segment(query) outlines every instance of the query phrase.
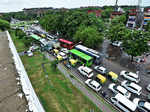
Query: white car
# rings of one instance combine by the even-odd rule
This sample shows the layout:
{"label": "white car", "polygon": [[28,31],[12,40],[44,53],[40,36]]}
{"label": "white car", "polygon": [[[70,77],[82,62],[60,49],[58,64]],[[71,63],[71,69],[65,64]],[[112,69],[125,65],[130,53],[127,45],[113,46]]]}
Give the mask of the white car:
{"label": "white car", "polygon": [[116,94],[119,93],[125,96],[125,97],[130,98],[131,97],[131,93],[129,92],[123,87],[119,85],[114,84],[116,83],[111,83],[108,88],[113,92]]}
{"label": "white car", "polygon": [[101,74],[106,74],[107,71],[105,67],[101,66],[95,66],[94,69]]}
{"label": "white car", "polygon": [[63,48],[62,47],[61,52],[63,52],[67,54],[69,53],[69,50],[67,48]]}
{"label": "white car", "polygon": [[148,84],[146,88],[149,92],[150,90],[150,84]]}
{"label": "white car", "polygon": [[29,50],[28,49],[27,54],[29,57],[33,56],[33,53]]}
{"label": "white car", "polygon": [[67,55],[63,52],[59,52],[57,56],[57,57],[60,56],[64,59],[67,59]]}
{"label": "white car", "polygon": [[128,80],[138,83],[140,80],[139,76],[138,75],[138,74],[131,72],[129,72],[124,70],[120,72],[120,75],[127,79]]}
{"label": "white car", "polygon": [[113,46],[120,47],[122,43],[123,42],[117,41],[115,41],[111,43]]}
{"label": "white car", "polygon": [[93,70],[92,69],[85,66],[80,66],[78,69],[78,70],[82,75],[87,77],[90,78],[94,75]]}
{"label": "white car", "polygon": [[126,80],[122,82],[121,85],[127,89],[129,91],[138,95],[140,95],[142,92],[142,87],[141,87],[135,83],[134,82],[130,82]]}
{"label": "white car", "polygon": [[150,112],[150,103],[144,100],[142,100],[138,98],[134,98],[133,101],[138,107],[139,111],[142,112]]}
{"label": "white car", "polygon": [[88,79],[85,81],[85,85],[86,84],[91,88],[97,92],[99,92],[101,88],[101,85],[99,83],[92,79]]}

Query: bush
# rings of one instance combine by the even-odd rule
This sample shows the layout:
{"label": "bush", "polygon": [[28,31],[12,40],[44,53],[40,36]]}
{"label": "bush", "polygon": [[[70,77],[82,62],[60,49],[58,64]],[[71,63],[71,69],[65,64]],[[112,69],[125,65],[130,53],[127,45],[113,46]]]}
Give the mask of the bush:
{"label": "bush", "polygon": [[3,30],[10,29],[10,25],[8,21],[0,19],[0,29]]}

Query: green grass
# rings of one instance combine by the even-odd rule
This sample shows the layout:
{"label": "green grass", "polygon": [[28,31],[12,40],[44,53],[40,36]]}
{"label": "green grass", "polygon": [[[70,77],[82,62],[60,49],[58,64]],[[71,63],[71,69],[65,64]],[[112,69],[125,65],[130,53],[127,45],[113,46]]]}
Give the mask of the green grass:
{"label": "green grass", "polygon": [[[85,96],[79,90],[73,86],[69,80],[62,74],[61,74],[59,70],[53,70],[51,67],[49,60],[43,58],[43,55],[39,52],[35,52],[33,57],[23,56],[21,58],[24,64],[26,70],[33,86],[35,90],[35,91],[39,98],[46,112],[90,112],[90,109],[94,109],[94,112],[101,112],[97,106],[95,105]],[[22,40],[17,38],[14,33],[11,33],[11,35],[15,44],[17,48],[18,53],[27,49],[24,45],[22,41]],[[44,72],[42,67],[42,63],[46,63],[45,66],[46,73]],[[46,76],[47,74],[47,78]]]}
{"label": "green grass", "polygon": [[[43,55],[38,52],[36,52],[33,57],[29,57],[25,56],[21,57],[22,60],[28,73],[29,77],[31,80],[33,86],[40,99],[40,100],[44,107],[46,111],[47,112],[89,112],[91,108],[95,110],[95,112],[100,112],[100,110],[86,97],[77,89],[73,86],[69,80],[65,78],[65,76],[61,74],[58,70],[54,71],[55,70],[51,69],[50,63],[47,59],[45,60],[43,60]],[[44,73],[44,72],[41,65],[43,62],[44,61],[45,65],[46,73]],[[47,78],[44,76],[48,75],[48,77]]]}

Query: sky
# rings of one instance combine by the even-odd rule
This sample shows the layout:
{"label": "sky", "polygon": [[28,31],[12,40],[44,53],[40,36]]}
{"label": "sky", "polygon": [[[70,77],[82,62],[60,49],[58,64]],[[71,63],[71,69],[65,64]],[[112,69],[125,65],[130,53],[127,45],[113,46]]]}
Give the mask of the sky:
{"label": "sky", "polygon": [[[24,8],[32,8],[43,7],[47,7],[62,8],[62,7],[69,8],[75,8],[83,6],[99,6],[110,5],[114,5],[116,0],[0,0],[0,12],[11,12],[20,11]],[[118,0],[118,5],[136,5],[138,4],[138,0]],[[142,0],[142,6],[150,6],[150,0]]]}

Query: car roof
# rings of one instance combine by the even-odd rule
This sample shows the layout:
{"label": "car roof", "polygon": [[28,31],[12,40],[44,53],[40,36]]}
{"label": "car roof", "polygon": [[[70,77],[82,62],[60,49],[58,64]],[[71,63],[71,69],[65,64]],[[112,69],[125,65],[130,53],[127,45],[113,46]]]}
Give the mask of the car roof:
{"label": "car roof", "polygon": [[111,71],[110,73],[109,71],[109,75],[113,77],[114,78],[118,78],[118,75],[115,73]]}
{"label": "car roof", "polygon": [[118,90],[123,93],[125,94],[127,91],[125,88],[119,85],[118,87],[117,85],[117,90]]}
{"label": "car roof", "polygon": [[91,84],[96,86],[96,89],[100,84],[99,83],[94,80],[93,81],[92,79]]}
{"label": "car roof", "polygon": [[136,73],[130,72],[129,71],[129,75],[134,77],[137,78],[138,78],[138,75]]}
{"label": "car roof", "polygon": [[132,82],[131,81],[130,86],[131,86],[139,90],[143,89],[138,85]]}
{"label": "car roof", "polygon": [[82,66],[84,67],[83,68],[87,73],[88,71],[88,73],[92,71],[92,69],[87,67]]}
{"label": "car roof", "polygon": [[104,71],[107,69],[102,66],[98,66],[98,69],[100,69]]}
{"label": "car roof", "polygon": [[149,111],[150,109],[150,103],[149,102],[145,102],[144,104],[144,108],[145,106]]}
{"label": "car roof", "polygon": [[136,110],[137,106],[133,103],[131,102],[133,101],[131,101],[121,94],[119,93],[114,97],[117,99],[121,99],[123,102],[122,103],[130,105],[133,110]]}

